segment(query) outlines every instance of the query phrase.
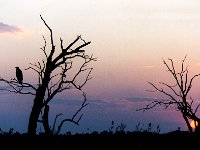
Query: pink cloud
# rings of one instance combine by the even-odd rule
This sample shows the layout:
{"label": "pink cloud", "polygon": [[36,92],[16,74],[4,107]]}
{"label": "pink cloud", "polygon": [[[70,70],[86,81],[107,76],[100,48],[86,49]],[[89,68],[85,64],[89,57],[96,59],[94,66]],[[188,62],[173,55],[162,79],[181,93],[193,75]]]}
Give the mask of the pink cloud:
{"label": "pink cloud", "polygon": [[16,26],[9,25],[4,23],[0,22],[0,33],[11,33],[22,32],[22,30]]}

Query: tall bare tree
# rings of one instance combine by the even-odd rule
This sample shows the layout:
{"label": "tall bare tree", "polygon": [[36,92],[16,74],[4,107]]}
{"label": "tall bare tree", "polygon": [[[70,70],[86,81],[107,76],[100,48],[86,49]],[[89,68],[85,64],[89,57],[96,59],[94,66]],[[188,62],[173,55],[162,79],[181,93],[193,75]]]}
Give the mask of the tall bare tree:
{"label": "tall bare tree", "polygon": [[[93,55],[89,56],[90,55],[85,54],[85,47],[91,43],[84,40],[80,35],[73,41],[69,45],[65,47],[61,38],[60,39],[60,50],[57,50],[56,46],[54,42],[53,34],[52,30],[41,15],[40,17],[44,24],[50,32],[50,42],[51,46],[49,52],[47,49],[47,42],[45,37],[43,36],[44,41],[44,45],[41,49],[44,54],[44,59],[35,63],[30,63],[30,66],[25,70],[32,70],[37,74],[38,78],[38,85],[33,85],[29,83],[24,82],[21,84],[15,79],[7,80],[3,78],[0,78],[0,81],[5,82],[12,88],[10,89],[4,89],[8,91],[21,94],[30,94],[34,96],[34,99],[31,113],[30,114],[28,126],[28,134],[32,135],[36,135],[37,123],[42,122],[46,133],[51,135],[52,131],[49,125],[48,119],[49,113],[49,103],[58,93],[74,88],[82,91],[83,86],[87,83],[87,81],[91,79],[90,75],[93,68],[87,67],[89,63],[96,60]],[[78,114],[82,108],[86,106],[86,96],[87,95],[83,94],[84,98],[83,104],[81,106],[79,110],[75,113],[71,119],[64,119],[59,126],[57,132],[55,133],[59,133],[62,126],[64,122],[69,121],[73,122],[78,125],[80,119],[81,119],[82,115],[76,119]],[[42,120],[39,120],[40,114],[42,114]],[[82,80],[80,82],[80,76],[84,76]],[[73,70],[73,75],[69,75],[72,71]],[[77,67],[77,61],[80,66]],[[75,70],[74,68],[79,68]],[[59,115],[55,118],[57,119]]]}
{"label": "tall bare tree", "polygon": [[168,72],[171,74],[173,79],[174,79],[175,83],[176,84],[172,85],[163,82],[159,82],[160,86],[161,87],[159,87],[154,84],[150,82],[148,82],[153,88],[153,90],[149,90],[147,91],[154,92],[158,92],[163,94],[168,97],[167,98],[162,100],[156,100],[150,103],[143,108],[137,110],[146,110],[151,109],[158,105],[162,105],[166,108],[165,109],[169,107],[170,106],[175,106],[177,110],[181,112],[182,116],[184,119],[190,132],[193,132],[192,128],[190,124],[189,119],[190,119],[194,120],[196,124],[196,128],[195,132],[200,132],[199,126],[200,124],[200,119],[197,115],[197,112],[200,104],[196,105],[198,106],[193,106],[193,100],[190,96],[189,98],[188,95],[192,87],[193,82],[195,78],[199,76],[200,74],[197,74],[193,76],[189,79],[188,74],[188,65],[186,68],[184,64],[186,59],[186,55],[185,58],[182,60],[181,67],[180,71],[177,71],[177,70],[172,59],[168,58],[169,63],[167,63],[163,58],[163,62],[166,67]]}

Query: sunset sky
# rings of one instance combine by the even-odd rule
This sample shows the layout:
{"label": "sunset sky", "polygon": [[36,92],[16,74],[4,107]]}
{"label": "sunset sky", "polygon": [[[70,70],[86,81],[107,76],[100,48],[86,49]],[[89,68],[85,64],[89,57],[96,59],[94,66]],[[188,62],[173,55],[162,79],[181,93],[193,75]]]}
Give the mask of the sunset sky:
{"label": "sunset sky", "polygon": [[[152,88],[148,85],[148,81],[152,82],[156,84],[160,81],[171,83],[172,79],[167,72],[162,60],[172,58],[177,67],[180,66],[181,61],[187,54],[186,65],[189,65],[189,75],[200,73],[200,0],[58,0],[22,0],[18,1],[8,0],[0,0],[0,50],[1,54],[0,63],[0,76],[9,79],[15,77],[15,66],[19,66],[24,72],[24,80],[34,82],[34,75],[24,70],[28,67],[30,62],[40,61],[44,58],[44,54],[40,48],[44,45],[42,35],[49,39],[49,32],[44,25],[40,17],[41,14],[45,20],[52,29],[56,44],[59,49],[59,38],[62,37],[66,45],[75,39],[79,34],[87,41],[93,42],[86,48],[88,54],[92,54],[96,57],[98,61],[90,64],[94,69],[92,73],[93,78],[87,84],[84,89],[87,93],[90,105],[85,109],[82,128],[101,129],[106,129],[112,120],[127,122],[127,128],[131,130],[135,130],[135,125],[139,122],[146,124],[150,122],[161,125],[165,130],[173,130],[180,126],[185,130],[185,124],[179,113],[172,108],[168,110],[158,109],[154,109],[147,112],[136,112],[137,109],[143,106],[153,98],[166,98],[162,95],[154,94],[145,91]],[[0,94],[0,107],[4,108],[2,114],[0,111],[0,127],[14,126],[19,130],[26,130],[26,125],[32,103],[31,98],[27,102],[23,96],[16,96],[13,100],[16,106],[11,105],[7,100],[11,95]],[[200,96],[200,78],[197,78],[194,83],[193,88],[190,95],[197,101]],[[72,94],[70,99],[80,99],[81,95]],[[15,124],[17,117],[22,118],[22,124],[18,120],[18,125]],[[58,104],[56,104],[60,110],[66,109]],[[7,114],[6,107],[13,110]],[[59,99],[65,99],[66,93]],[[20,99],[23,102],[19,102],[14,99]],[[67,102],[63,102],[68,107]]]}

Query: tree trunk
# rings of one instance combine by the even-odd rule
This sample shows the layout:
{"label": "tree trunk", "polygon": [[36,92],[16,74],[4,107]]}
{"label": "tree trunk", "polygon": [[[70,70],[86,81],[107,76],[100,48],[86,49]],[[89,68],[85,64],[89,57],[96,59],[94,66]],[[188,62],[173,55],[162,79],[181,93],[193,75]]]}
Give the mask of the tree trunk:
{"label": "tree trunk", "polygon": [[45,134],[50,135],[52,134],[51,130],[49,126],[49,121],[48,117],[49,113],[49,106],[47,105],[45,105],[43,119],[43,127],[44,125]]}
{"label": "tree trunk", "polygon": [[197,133],[200,133],[200,119],[199,118],[195,118],[197,119],[194,121],[198,123],[195,125],[197,125],[195,129],[196,134]]}
{"label": "tree trunk", "polygon": [[47,61],[48,65],[47,63],[47,68],[46,68],[44,77],[42,81],[42,85],[38,87],[34,101],[34,102],[31,113],[29,119],[28,130],[28,134],[31,135],[36,135],[37,124],[38,120],[41,110],[43,107],[43,102],[45,95],[46,89],[48,86],[48,84],[50,80],[50,76],[51,72],[50,69],[49,65],[50,66],[48,62]]}
{"label": "tree trunk", "polygon": [[31,135],[36,135],[37,124],[39,116],[41,109],[40,110],[40,105],[39,105],[35,103],[34,104],[29,118],[28,129],[28,134]]}
{"label": "tree trunk", "polygon": [[189,122],[187,116],[183,114],[183,117],[186,122],[189,132],[192,133],[193,132],[192,127],[191,127]]}
{"label": "tree trunk", "polygon": [[46,90],[46,86],[44,85],[41,86],[37,89],[36,96],[34,100],[34,102],[31,113],[29,119],[28,130],[28,134],[31,135],[36,135],[37,124],[38,120],[42,107],[45,94]]}

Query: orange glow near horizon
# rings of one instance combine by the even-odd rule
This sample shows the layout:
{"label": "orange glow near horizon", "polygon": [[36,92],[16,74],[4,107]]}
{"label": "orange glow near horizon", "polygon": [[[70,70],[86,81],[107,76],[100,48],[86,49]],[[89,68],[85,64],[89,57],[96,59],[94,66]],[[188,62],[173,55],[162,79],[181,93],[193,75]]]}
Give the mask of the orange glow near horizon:
{"label": "orange glow near horizon", "polygon": [[191,127],[194,129],[198,126],[198,122],[196,120],[196,123],[193,119],[190,123]]}

